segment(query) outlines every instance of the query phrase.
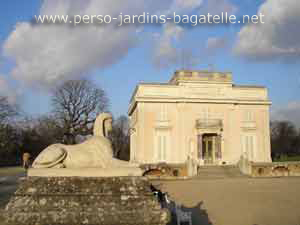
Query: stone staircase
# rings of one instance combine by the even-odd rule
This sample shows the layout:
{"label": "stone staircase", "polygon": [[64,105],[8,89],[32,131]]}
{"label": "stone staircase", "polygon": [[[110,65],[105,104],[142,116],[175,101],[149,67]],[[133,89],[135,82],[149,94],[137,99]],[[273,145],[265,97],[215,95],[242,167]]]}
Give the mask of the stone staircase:
{"label": "stone staircase", "polygon": [[237,178],[246,177],[246,176],[242,174],[237,166],[231,165],[228,165],[224,166],[200,166],[198,170],[198,174],[197,178],[202,179],[218,179],[233,178]]}

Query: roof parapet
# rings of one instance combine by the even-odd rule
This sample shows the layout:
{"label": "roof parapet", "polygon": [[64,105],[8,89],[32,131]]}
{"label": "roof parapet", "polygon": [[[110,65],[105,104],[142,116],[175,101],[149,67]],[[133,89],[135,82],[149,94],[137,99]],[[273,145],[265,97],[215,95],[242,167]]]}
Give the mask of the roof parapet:
{"label": "roof parapet", "polygon": [[232,84],[232,73],[230,72],[221,72],[202,70],[177,70],[174,75],[169,82],[170,84],[174,84],[178,85],[180,83],[184,82],[188,82],[213,83],[227,83]]}

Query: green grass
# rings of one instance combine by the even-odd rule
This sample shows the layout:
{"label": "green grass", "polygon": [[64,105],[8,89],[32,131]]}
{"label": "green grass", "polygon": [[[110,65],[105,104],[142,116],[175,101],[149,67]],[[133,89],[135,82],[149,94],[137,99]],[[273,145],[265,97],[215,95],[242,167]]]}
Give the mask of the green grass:
{"label": "green grass", "polygon": [[296,161],[300,161],[300,156],[282,156],[278,159],[274,159],[274,162],[287,162]]}
{"label": "green grass", "polygon": [[25,170],[21,167],[0,167],[0,176],[15,176],[25,172]]}

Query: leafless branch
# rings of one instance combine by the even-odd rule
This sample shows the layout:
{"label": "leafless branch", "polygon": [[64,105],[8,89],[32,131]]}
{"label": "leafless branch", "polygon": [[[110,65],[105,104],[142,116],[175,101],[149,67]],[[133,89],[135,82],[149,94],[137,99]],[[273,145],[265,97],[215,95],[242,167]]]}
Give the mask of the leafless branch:
{"label": "leafless branch", "polygon": [[69,80],[61,85],[53,92],[52,99],[52,104],[54,109],[54,113],[60,121],[64,130],[66,138],[66,142],[71,144],[75,143],[76,136],[81,135],[85,136],[91,134],[92,130],[92,126],[94,122],[97,115],[103,111],[107,110],[108,106],[108,99],[105,94],[105,93],[101,88],[97,87],[91,82],[87,80]]}

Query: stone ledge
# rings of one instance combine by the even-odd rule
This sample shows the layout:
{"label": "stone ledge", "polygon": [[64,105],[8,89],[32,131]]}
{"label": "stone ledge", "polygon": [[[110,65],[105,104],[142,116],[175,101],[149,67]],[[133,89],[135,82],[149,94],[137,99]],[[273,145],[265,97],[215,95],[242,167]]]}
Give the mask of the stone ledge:
{"label": "stone ledge", "polygon": [[33,168],[28,170],[28,176],[31,177],[129,177],[127,176],[133,177],[137,177],[142,176],[143,172],[140,168],[126,167],[122,168],[105,169],[99,168],[82,168],[76,169],[64,168],[60,168],[38,169],[33,169]]}

